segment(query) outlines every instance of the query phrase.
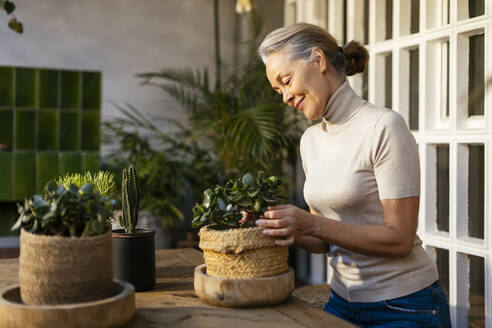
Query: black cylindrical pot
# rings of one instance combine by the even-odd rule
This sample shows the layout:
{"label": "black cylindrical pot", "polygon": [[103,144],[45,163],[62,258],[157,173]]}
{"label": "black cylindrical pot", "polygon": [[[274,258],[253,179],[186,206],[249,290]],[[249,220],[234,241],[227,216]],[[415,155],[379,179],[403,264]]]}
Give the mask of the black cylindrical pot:
{"label": "black cylindrical pot", "polygon": [[148,290],[154,288],[156,280],[155,275],[155,246],[154,242],[155,230],[136,229],[136,233],[126,234],[123,229],[112,230],[112,254],[113,274],[114,278],[131,283],[135,288],[136,291]]}

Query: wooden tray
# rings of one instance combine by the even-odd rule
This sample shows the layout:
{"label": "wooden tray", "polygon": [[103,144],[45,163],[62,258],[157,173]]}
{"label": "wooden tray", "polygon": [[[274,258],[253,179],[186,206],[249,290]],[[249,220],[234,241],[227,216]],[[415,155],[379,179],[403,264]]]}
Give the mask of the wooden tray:
{"label": "wooden tray", "polygon": [[135,301],[134,288],[131,284],[118,280],[114,280],[113,296],[103,299],[91,302],[56,305],[31,306],[23,304],[20,298],[20,290],[19,285],[10,286],[0,292],[0,328],[24,328],[55,327],[59,328],[68,327],[79,327],[83,328],[96,327],[121,327],[131,319],[135,311]]}
{"label": "wooden tray", "polygon": [[296,298],[306,302],[314,306],[319,308],[323,308],[326,303],[329,299],[330,291],[330,284],[317,284],[315,285],[309,285],[298,288],[293,291],[292,296]]}
{"label": "wooden tray", "polygon": [[233,279],[213,277],[206,274],[206,265],[202,264],[195,268],[194,277],[194,285],[195,293],[204,301],[213,305],[228,307],[254,307],[278,304],[286,300],[294,288],[294,271],[290,266],[286,273],[272,277],[248,279]]}

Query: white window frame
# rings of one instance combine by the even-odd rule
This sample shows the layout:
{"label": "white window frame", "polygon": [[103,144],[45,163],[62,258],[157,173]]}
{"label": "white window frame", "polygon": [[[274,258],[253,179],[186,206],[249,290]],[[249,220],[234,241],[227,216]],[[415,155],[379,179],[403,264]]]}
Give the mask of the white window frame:
{"label": "white window frame", "polygon": [[[410,0],[393,0],[393,39],[380,41],[380,37],[376,38],[376,33],[384,33],[380,25],[376,23],[376,8],[381,8],[383,0],[370,0],[369,11],[369,42],[366,46],[370,54],[368,82],[369,86],[368,101],[377,103],[383,100],[377,79],[378,55],[392,53],[393,58],[392,67],[392,107],[408,119],[408,114],[401,102],[406,99],[404,92],[409,89],[405,69],[402,64],[401,52],[413,47],[419,47],[419,131],[412,131],[419,146],[421,161],[421,203],[418,232],[426,248],[435,247],[449,250],[449,298],[453,326],[462,327],[465,323],[458,309],[468,301],[468,287],[460,279],[467,274],[460,253],[484,257],[485,274],[485,309],[486,327],[492,328],[492,140],[492,86],[486,87],[484,98],[484,116],[467,117],[467,101],[463,99],[463,94],[468,96],[467,70],[468,46],[467,37],[478,32],[484,32],[485,81],[492,78],[492,0],[485,0],[485,15],[465,20],[468,15],[467,0],[420,0],[419,33],[400,36],[400,24],[406,24],[403,28],[408,29],[408,18],[398,19]],[[466,225],[462,219],[466,214],[467,191],[467,150],[464,144],[484,144],[485,157],[484,162],[484,239],[466,238]],[[343,0],[286,0],[285,4],[297,2],[297,22],[309,22],[325,27],[338,41],[342,39],[343,29],[342,22]],[[435,190],[435,158],[428,148],[437,144],[449,144],[449,193],[449,233],[435,231],[435,212],[431,208],[436,201],[432,194]],[[434,65],[442,64],[442,54],[436,57],[436,42],[449,40],[449,118],[442,117],[443,103],[442,86],[437,88],[430,78],[433,73],[444,76],[443,68],[436,69]],[[356,5],[360,5],[361,0],[347,0],[347,41],[361,34],[355,24],[360,18]],[[326,8],[326,22],[313,18],[313,6],[315,2]],[[362,75],[348,77],[354,89],[360,93],[362,89]],[[449,5],[449,22],[446,23]],[[328,280],[332,271],[328,269]]]}

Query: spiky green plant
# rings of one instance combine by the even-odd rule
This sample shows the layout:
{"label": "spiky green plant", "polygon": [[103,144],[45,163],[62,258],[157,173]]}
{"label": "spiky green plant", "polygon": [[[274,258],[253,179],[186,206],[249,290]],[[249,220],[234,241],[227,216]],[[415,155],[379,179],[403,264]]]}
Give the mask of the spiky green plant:
{"label": "spiky green plant", "polygon": [[67,189],[69,188],[70,184],[73,184],[80,188],[84,185],[89,183],[94,185],[95,188],[98,193],[103,196],[114,197],[116,192],[116,183],[114,174],[110,172],[104,171],[99,171],[93,174],[89,171],[82,174],[78,173],[70,173],[60,177],[56,180]]}
{"label": "spiky green plant", "polygon": [[135,230],[138,223],[139,194],[139,183],[137,174],[135,166],[132,163],[128,168],[123,170],[122,185],[122,214],[119,218],[119,223],[124,229],[126,233],[133,233]]}

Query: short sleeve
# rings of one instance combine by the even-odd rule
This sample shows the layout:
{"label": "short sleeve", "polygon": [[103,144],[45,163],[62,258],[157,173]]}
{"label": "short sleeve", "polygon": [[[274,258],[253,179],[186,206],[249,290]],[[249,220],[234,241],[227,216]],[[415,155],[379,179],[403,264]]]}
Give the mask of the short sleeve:
{"label": "short sleeve", "polygon": [[406,123],[399,113],[391,110],[382,115],[376,123],[374,131],[375,133],[372,155],[373,166],[380,199],[391,199],[420,196],[420,163],[418,149],[416,142]]}

